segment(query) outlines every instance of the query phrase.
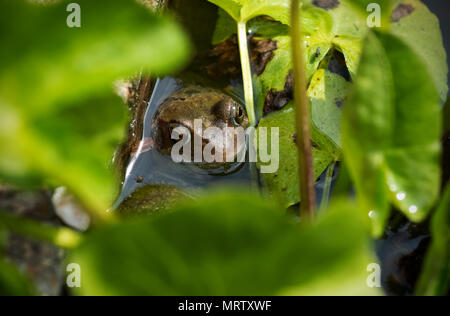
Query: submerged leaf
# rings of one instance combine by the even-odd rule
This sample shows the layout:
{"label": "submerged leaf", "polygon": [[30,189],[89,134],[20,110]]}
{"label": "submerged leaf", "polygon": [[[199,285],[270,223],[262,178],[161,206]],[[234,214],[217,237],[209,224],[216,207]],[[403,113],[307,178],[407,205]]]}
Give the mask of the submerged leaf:
{"label": "submerged leaf", "polygon": [[[315,290],[318,282],[327,277],[329,290],[333,294],[378,294],[379,290],[366,287],[366,268],[368,263],[373,262],[373,256],[369,250],[367,222],[359,217],[353,206],[345,204],[336,206],[325,216],[319,217],[315,225],[298,225],[287,218],[271,202],[254,195],[246,195],[242,191],[225,191],[209,194],[195,202],[191,202],[178,207],[170,214],[153,219],[143,218],[137,221],[126,221],[113,226],[104,228],[90,234],[83,245],[73,253],[70,260],[79,263],[83,272],[83,284],[75,293],[85,295],[273,295],[289,292]],[[340,282],[344,279],[352,280],[352,284]]]}
{"label": "submerged leaf", "polygon": [[394,36],[377,32],[368,36],[365,42],[357,80],[344,109],[343,122],[343,146],[349,169],[355,182],[357,191],[365,212],[370,213],[374,221],[374,232],[377,236],[382,233],[389,211],[388,202],[394,203],[404,214],[414,221],[421,221],[426,217],[438,195],[439,189],[439,160],[440,148],[439,143],[441,122],[439,100],[433,83],[422,60],[402,41]]}

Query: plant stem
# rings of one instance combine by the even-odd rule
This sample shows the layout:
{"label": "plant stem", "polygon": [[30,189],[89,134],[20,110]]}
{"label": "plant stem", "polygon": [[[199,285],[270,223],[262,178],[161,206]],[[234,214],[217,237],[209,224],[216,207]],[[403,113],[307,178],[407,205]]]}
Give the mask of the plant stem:
{"label": "plant stem", "polygon": [[244,89],[245,101],[245,105],[250,125],[255,126],[256,122],[255,117],[254,102],[253,87],[251,70],[250,63],[248,43],[247,37],[246,22],[238,22],[238,35],[240,55],[242,72]]}
{"label": "plant stem", "polygon": [[332,180],[336,164],[335,160],[328,168],[326,173],[326,177],[323,192],[321,201],[320,205],[320,209],[322,210],[327,208],[329,203],[329,196],[330,196]]}
{"label": "plant stem", "polygon": [[310,133],[310,112],[308,99],[306,93],[306,76],[303,47],[303,39],[300,21],[300,0],[292,0],[291,13],[292,36],[291,34],[293,61],[294,89],[294,101],[296,110],[297,142],[299,157],[299,176],[301,201],[300,206],[300,216],[304,219],[313,219],[315,212],[315,198],[314,183],[315,179],[314,175],[312,151]]}
{"label": "plant stem", "polygon": [[47,242],[62,248],[71,249],[75,248],[82,242],[82,235],[68,228],[58,228],[32,220],[25,218],[12,215],[0,210],[0,227],[5,226],[7,230],[20,234]]}

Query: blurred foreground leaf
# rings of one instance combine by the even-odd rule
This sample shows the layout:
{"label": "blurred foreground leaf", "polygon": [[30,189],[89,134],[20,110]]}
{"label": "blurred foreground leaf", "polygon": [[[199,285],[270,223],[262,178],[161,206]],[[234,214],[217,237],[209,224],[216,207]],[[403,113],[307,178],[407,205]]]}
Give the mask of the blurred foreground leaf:
{"label": "blurred foreground leaf", "polygon": [[423,268],[422,273],[417,286],[415,294],[422,296],[444,296],[448,294],[448,292],[450,281],[450,236],[449,232],[450,222],[450,185],[446,191],[440,204],[436,212],[433,216],[432,223],[432,243],[428,251]]}
{"label": "blurred foreground leaf", "polygon": [[363,208],[366,214],[371,213],[374,223],[374,234],[381,235],[390,210],[389,202],[393,203],[408,217],[414,221],[421,221],[427,216],[439,193],[440,178],[439,165],[441,116],[439,100],[435,87],[421,58],[402,41],[394,36],[380,33],[369,34],[365,42],[357,79],[348,101],[344,107],[343,122],[343,146],[349,169],[354,181]]}
{"label": "blurred foreground leaf", "polygon": [[167,73],[181,66],[188,56],[190,46],[181,29],[167,18],[157,16],[133,1],[121,0],[113,1],[99,0],[93,1],[83,0],[77,1],[81,9],[81,28],[69,28],[65,22],[70,12],[66,12],[67,1],[49,6],[32,5],[23,1],[0,0],[0,30],[3,48],[0,52],[0,176],[7,181],[26,185],[39,184],[44,180],[68,186],[90,209],[102,212],[109,207],[117,187],[112,171],[108,169],[116,145],[121,141],[125,127],[126,112],[121,100],[113,94],[112,84],[114,80],[134,74],[141,70],[150,71],[156,75]]}
{"label": "blurred foreground leaf", "polygon": [[[368,249],[368,224],[352,206],[346,205],[337,206],[324,217],[320,217],[314,226],[298,225],[290,220],[269,201],[237,191],[227,191],[222,193],[210,194],[200,200],[177,207],[173,213],[151,219],[143,218],[137,221],[129,221],[93,232],[69,260],[80,263],[83,274],[82,287],[75,292],[84,295],[271,295],[313,289],[325,277],[333,294],[378,294],[377,290],[366,287],[367,264],[374,261]],[[351,282],[340,283],[344,279]]]}
{"label": "blurred foreground leaf", "polygon": [[0,296],[31,296],[34,292],[32,288],[31,282],[25,279],[25,278],[15,267],[10,264],[5,262],[0,258]]}
{"label": "blurred foreground leaf", "polygon": [[3,260],[4,250],[8,239],[8,235],[1,220],[0,223],[0,296],[31,296],[34,292],[31,283],[18,271],[16,267],[8,263]]}
{"label": "blurred foreground leaf", "polygon": [[[259,16],[254,18],[247,23],[248,28],[248,32],[254,35],[259,38],[271,38],[283,35],[289,35],[289,29],[288,25],[282,23],[263,16]],[[218,17],[212,41],[212,44],[215,45],[220,43],[226,40],[231,36],[236,33],[237,29],[236,27],[236,23],[231,16],[226,13],[223,9],[219,9]]]}

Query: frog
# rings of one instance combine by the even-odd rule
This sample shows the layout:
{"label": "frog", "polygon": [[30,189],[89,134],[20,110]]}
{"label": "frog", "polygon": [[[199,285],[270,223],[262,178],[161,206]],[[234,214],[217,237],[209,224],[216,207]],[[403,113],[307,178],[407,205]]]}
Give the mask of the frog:
{"label": "frog", "polygon": [[[152,124],[152,131],[154,146],[159,152],[165,155],[170,155],[173,147],[178,140],[172,138],[174,130],[181,127],[189,133],[191,144],[191,161],[194,161],[194,144],[196,138],[202,141],[202,152],[209,143],[214,144],[215,148],[221,148],[224,157],[218,161],[210,162],[206,162],[203,157],[203,161],[194,163],[203,169],[215,168],[223,166],[232,160],[237,162],[237,158],[245,147],[245,140],[242,144],[242,138],[238,138],[235,133],[224,133],[225,136],[218,142],[212,135],[205,135],[204,131],[208,128],[213,127],[218,128],[223,131],[227,128],[241,128],[244,132],[249,125],[249,121],[244,106],[229,95],[218,89],[194,85],[189,85],[176,92],[171,95],[161,104],[154,117]],[[198,120],[199,118],[202,122],[200,130],[194,126],[194,120]]]}
{"label": "frog", "polygon": [[[209,127],[216,127],[220,129],[228,127],[241,127],[245,130],[249,125],[248,117],[242,104],[226,93],[218,89],[195,85],[184,85],[164,99],[151,118],[150,133],[144,132],[148,136],[138,140],[132,137],[126,146],[127,152],[132,159],[136,159],[140,154],[156,151],[163,155],[170,155],[173,145],[178,141],[171,138],[173,130],[180,126],[185,128],[189,133],[191,140],[196,136],[201,136],[194,129],[193,123],[194,119],[201,119],[203,131]],[[118,214],[127,217],[137,215],[157,215],[165,212],[181,201],[193,199],[195,194],[190,190],[165,184],[146,184],[143,175],[135,175],[136,189],[115,207]],[[195,170],[202,169],[208,169],[207,175],[214,168],[226,169],[227,163],[225,159],[224,162],[212,163],[202,162],[193,164]],[[243,144],[238,144],[235,138],[234,158],[237,158],[239,152],[245,148],[245,139]],[[202,143],[202,149],[211,141],[205,137],[201,137]],[[224,149],[224,157],[229,151],[224,140],[222,145]],[[138,117],[137,122],[144,121]]]}

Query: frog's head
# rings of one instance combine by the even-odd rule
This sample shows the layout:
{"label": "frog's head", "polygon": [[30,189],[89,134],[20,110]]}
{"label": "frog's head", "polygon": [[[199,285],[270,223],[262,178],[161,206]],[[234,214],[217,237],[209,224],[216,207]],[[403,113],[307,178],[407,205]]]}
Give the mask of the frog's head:
{"label": "frog's head", "polygon": [[[171,155],[172,147],[180,140],[172,138],[174,130],[180,131],[181,130],[188,131],[191,144],[191,151],[192,161],[194,158],[194,145],[201,145],[202,153],[206,146],[209,148],[213,147],[223,153],[223,163],[230,156],[234,158],[245,148],[245,143],[232,130],[227,128],[237,128],[242,127],[241,131],[248,127],[248,119],[243,106],[228,95],[218,90],[196,86],[189,86],[173,94],[163,102],[154,117],[152,131],[156,146],[161,153]],[[219,138],[212,128],[221,132]],[[200,140],[202,144],[195,144],[196,140]],[[203,161],[204,166],[212,165]],[[217,161],[213,163],[217,166]]]}

